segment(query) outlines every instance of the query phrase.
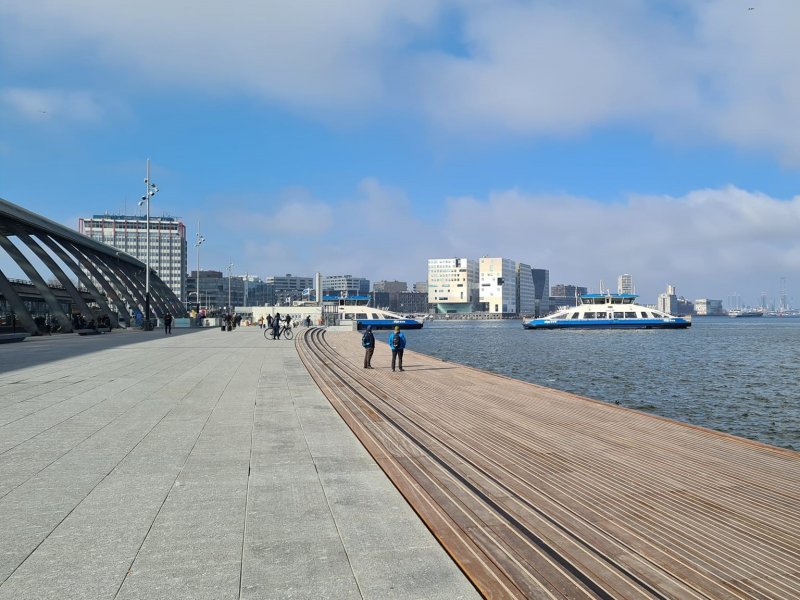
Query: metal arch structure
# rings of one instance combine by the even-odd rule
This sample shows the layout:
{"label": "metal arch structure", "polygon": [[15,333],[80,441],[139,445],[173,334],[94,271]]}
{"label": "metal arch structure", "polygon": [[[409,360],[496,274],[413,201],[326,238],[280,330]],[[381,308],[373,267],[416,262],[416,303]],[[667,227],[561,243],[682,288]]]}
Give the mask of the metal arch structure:
{"label": "metal arch structure", "polygon": [[[46,303],[49,315],[58,321],[62,331],[73,331],[72,318],[63,309],[64,295],[60,301],[46,280],[55,279],[62,287],[71,308],[69,312],[82,315],[87,322],[95,320],[100,316],[107,317],[112,326],[118,326],[121,320],[127,321],[135,310],[145,314],[145,293],[146,265],[132,256],[0,198],[0,252],[5,252],[26,275],[35,289],[36,299]],[[0,295],[11,309],[16,321],[33,336],[42,333],[40,326],[26,304],[18,289],[0,268]],[[185,312],[182,302],[151,268],[150,275],[151,310],[159,317],[169,312],[174,316],[184,316]],[[26,247],[50,272],[41,273],[22,251]]]}

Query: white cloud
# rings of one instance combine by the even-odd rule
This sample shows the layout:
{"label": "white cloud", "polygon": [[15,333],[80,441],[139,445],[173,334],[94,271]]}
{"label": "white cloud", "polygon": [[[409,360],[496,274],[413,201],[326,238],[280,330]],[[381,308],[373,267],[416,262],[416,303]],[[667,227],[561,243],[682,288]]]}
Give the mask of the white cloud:
{"label": "white cloud", "polygon": [[[426,278],[428,258],[502,256],[551,270],[551,283],[571,283],[599,289],[601,280],[605,287],[615,288],[617,275],[630,273],[643,300],[653,303],[669,283],[689,299],[708,297],[725,300],[736,291],[753,306],[759,302],[761,291],[777,298],[780,277],[787,277],[791,295],[800,283],[800,196],[785,201],[734,187],[697,190],[680,197],[633,196],[612,205],[592,198],[527,194],[519,190],[498,191],[485,198],[463,197],[447,199],[445,215],[436,221],[415,213],[405,192],[366,178],[351,199],[324,203],[332,216],[331,228],[321,236],[242,236],[250,272],[265,275],[289,272],[297,274],[350,274],[375,279],[398,279],[412,283]],[[237,272],[245,272],[244,263],[237,266]]]}
{"label": "white cloud", "polygon": [[722,299],[735,292],[751,296],[747,300],[755,304],[762,290],[776,297],[779,277],[799,278],[800,271],[800,196],[784,201],[732,187],[721,189],[698,190],[679,198],[640,196],[609,205],[586,197],[528,195],[515,190],[493,193],[488,199],[455,198],[448,201],[448,214],[443,227],[452,243],[464,247],[474,239],[473,252],[460,252],[468,256],[493,255],[505,256],[551,270],[551,283],[573,283],[599,289],[600,281],[607,287],[615,287],[618,274],[630,273],[644,299],[651,301],[669,284],[677,285],[679,293],[691,298],[710,297]]}
{"label": "white cloud", "polygon": [[[147,0],[135,3],[43,0],[0,4],[0,48],[10,57],[12,73],[78,67],[82,76],[103,80],[105,86],[153,86],[155,91],[189,86],[216,95],[248,93],[293,110],[312,111],[337,124],[344,113],[358,115],[408,109],[428,116],[434,124],[456,131],[525,135],[567,135],[619,124],[693,142],[719,141],[774,151],[790,164],[800,164],[800,39],[793,31],[800,20],[800,4],[792,0],[757,1],[752,12],[744,2],[725,0],[665,4],[636,0],[593,2],[446,0],[351,0],[347,1],[200,3],[181,0],[166,3]],[[91,97],[70,100],[91,115]],[[103,77],[100,66],[114,73]]]}

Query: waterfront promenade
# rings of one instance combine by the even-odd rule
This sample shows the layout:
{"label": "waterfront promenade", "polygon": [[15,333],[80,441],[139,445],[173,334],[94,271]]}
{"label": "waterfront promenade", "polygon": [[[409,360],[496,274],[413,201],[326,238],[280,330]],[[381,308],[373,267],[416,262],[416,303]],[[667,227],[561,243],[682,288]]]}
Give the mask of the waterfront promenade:
{"label": "waterfront promenade", "polygon": [[0,345],[0,600],[13,599],[233,598],[430,599],[478,598],[478,594],[359,443],[310,378],[291,341],[266,341],[257,328],[242,328],[233,332],[176,330],[169,338],[161,332],[128,331],[87,337],[68,335],[29,339],[21,343]]}
{"label": "waterfront promenade", "polygon": [[[360,364],[363,353],[356,333],[333,336],[314,329],[297,345],[302,357],[335,407],[482,593],[492,598],[638,598],[687,599],[800,598],[800,453],[763,444],[476,370],[406,351],[405,373],[390,371],[388,346],[381,340],[373,357],[374,371],[364,371]],[[586,355],[587,369],[600,364]]]}

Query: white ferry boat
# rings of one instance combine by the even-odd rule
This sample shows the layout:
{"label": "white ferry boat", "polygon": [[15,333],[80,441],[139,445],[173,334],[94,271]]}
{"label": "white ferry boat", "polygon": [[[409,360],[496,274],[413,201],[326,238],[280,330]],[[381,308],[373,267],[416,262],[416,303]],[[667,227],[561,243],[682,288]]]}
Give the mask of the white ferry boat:
{"label": "white ferry boat", "polygon": [[580,296],[579,306],[563,308],[547,316],[522,322],[525,329],[683,329],[691,326],[691,319],[675,316],[634,303],[637,294],[624,294],[605,293],[601,294],[587,294]]}
{"label": "white ferry boat", "polygon": [[370,326],[374,329],[394,329],[397,325],[402,329],[420,329],[424,326],[421,321],[415,318],[394,313],[387,310],[368,306],[369,296],[326,296],[322,298],[327,305],[336,304],[337,319],[339,324],[356,321],[358,331]]}

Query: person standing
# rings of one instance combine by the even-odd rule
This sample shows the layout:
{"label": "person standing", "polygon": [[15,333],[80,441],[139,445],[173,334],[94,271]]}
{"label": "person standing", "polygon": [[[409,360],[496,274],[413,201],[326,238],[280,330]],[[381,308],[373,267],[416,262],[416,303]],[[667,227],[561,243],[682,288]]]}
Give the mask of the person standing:
{"label": "person standing", "polygon": [[272,324],[273,334],[273,339],[279,339],[280,334],[281,322],[281,316],[278,311],[273,318]]}
{"label": "person standing", "polygon": [[164,320],[165,334],[171,334],[172,323],[173,319],[172,315],[168,312],[164,315]]}
{"label": "person standing", "polygon": [[406,339],[403,333],[400,332],[400,327],[395,325],[394,332],[388,337],[388,343],[392,352],[392,371],[395,371],[396,359],[398,362],[399,371],[403,371],[403,355],[406,344]]}
{"label": "person standing", "polygon": [[371,363],[371,359],[375,349],[375,340],[374,335],[372,332],[372,327],[368,326],[362,337],[362,345],[365,349],[364,366],[365,369],[372,369]]}

